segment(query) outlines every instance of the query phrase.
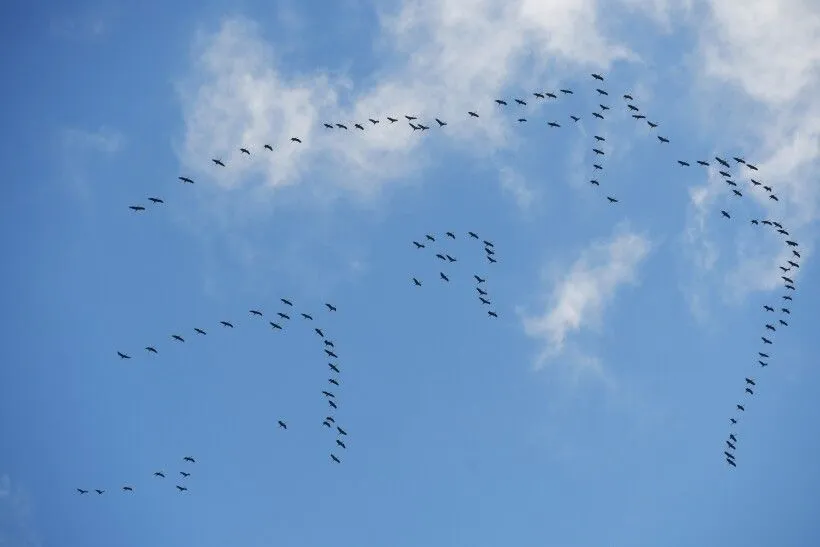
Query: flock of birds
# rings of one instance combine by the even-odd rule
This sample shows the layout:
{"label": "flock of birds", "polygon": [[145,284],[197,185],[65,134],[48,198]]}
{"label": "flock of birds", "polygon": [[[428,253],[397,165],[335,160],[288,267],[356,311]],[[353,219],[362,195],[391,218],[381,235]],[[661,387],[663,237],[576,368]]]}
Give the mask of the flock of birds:
{"label": "flock of birds", "polygon": [[[485,256],[489,264],[494,264],[498,262],[494,245],[490,240],[482,239],[474,232],[470,230],[467,234],[469,238],[483,243]],[[482,277],[477,274],[473,274],[473,278],[476,283],[476,290],[478,294],[478,299],[482,305],[491,306],[492,304],[486,286],[487,279]],[[426,234],[422,241],[414,240],[412,243],[417,250],[426,249],[437,242],[436,236],[430,234]],[[435,254],[435,257],[446,264],[450,265],[459,261],[447,251],[444,248]],[[450,276],[439,270],[439,279],[446,283],[450,283]],[[447,231],[443,237],[445,239],[454,241],[457,239],[454,232]],[[487,312],[488,317],[494,318],[498,318],[497,312],[490,308]],[[422,287],[422,281],[417,277],[413,277],[412,280],[414,285],[418,287]],[[442,245],[440,241],[437,244]]]}
{"label": "flock of birds", "polygon": [[[719,155],[711,159],[675,159],[680,168],[689,168],[696,164],[720,176],[733,197],[742,198],[746,189],[741,187],[738,181],[748,174],[747,191],[764,191],[769,201],[779,201],[772,186],[752,177],[758,169],[755,165],[738,156],[731,157],[732,163]],[[604,122],[611,113],[610,93],[604,87],[604,77],[599,74],[590,74],[596,83],[595,91],[599,107],[586,117],[576,112],[568,116],[567,120],[555,118],[547,121],[547,128],[562,129],[562,122],[571,125],[590,118],[596,122]],[[752,219],[751,224],[757,226],[769,226],[782,236],[792,253],[792,258],[780,267],[786,291],[795,291],[795,282],[787,274],[794,269],[798,269],[800,256],[797,243],[789,238],[790,234],[779,221]],[[322,391],[331,410],[322,422],[323,426],[337,433],[334,448],[347,448],[343,439],[348,433],[337,424],[333,414],[338,406],[332,389],[339,386],[339,368],[337,363],[328,362],[332,377],[327,380],[332,387]],[[382,118],[375,117],[359,122],[323,122],[324,129],[335,131],[363,131],[380,124],[400,124],[401,116],[393,115]],[[603,179],[604,167],[600,158],[606,156],[607,139],[602,135],[594,134],[591,150],[594,155],[590,185],[601,188]],[[780,317],[766,322],[764,335],[760,337],[764,346],[773,344],[774,332],[789,325],[790,308],[785,304],[779,309]],[[651,121],[638,105],[631,94],[623,93],[623,104],[629,116],[637,122],[645,122],[650,130],[657,130],[659,123]],[[402,117],[413,131],[422,133],[434,126],[443,131],[449,123],[438,117],[426,122],[417,115],[406,114]],[[555,101],[576,94],[572,89],[562,88],[555,91],[532,91],[533,101]],[[492,307],[487,312],[489,317],[498,318],[485,286],[486,279],[474,274],[480,304]],[[431,234],[412,242],[416,249],[426,249],[434,244],[442,246],[441,239],[457,240],[454,232],[447,232],[438,239]],[[726,441],[727,449],[723,452],[730,467],[736,467],[735,451],[738,436],[734,428]],[[495,106],[503,109],[528,107],[528,99],[517,97],[512,99],[494,98]],[[482,239],[474,232],[468,232],[468,237],[483,243],[486,259],[489,264],[496,263],[495,248],[491,241]],[[322,340],[324,352],[328,358],[337,359],[334,343],[326,337],[322,328],[315,327],[315,331]],[[287,312],[277,312],[276,316],[269,324],[273,330],[282,330],[291,317]],[[442,247],[434,255],[445,264],[451,265],[459,260]],[[752,377],[746,377],[744,386],[746,396],[753,396],[759,382]],[[759,350],[756,361],[761,368],[769,365],[770,353]],[[217,156],[210,160],[217,169],[227,168],[228,162]],[[238,148],[238,153],[243,156],[253,156],[252,149],[245,145]],[[610,191],[603,194],[610,204],[618,203],[619,199]],[[161,197],[148,197],[153,207],[166,203]],[[670,145],[670,139],[659,134],[655,134],[660,145]],[[179,176],[178,180],[184,184],[194,184],[195,180],[187,176]],[[146,211],[146,205],[136,204],[128,207],[135,212]],[[722,208],[719,212],[724,219],[733,219],[733,213]],[[480,118],[479,111],[466,111],[466,119]],[[170,339],[183,344],[186,338],[179,334],[172,334]],[[776,305],[764,305],[765,313],[777,313]],[[450,276],[443,271],[439,271],[440,280],[449,284]],[[260,310],[252,309],[248,313],[261,319],[265,316]],[[302,139],[296,136],[290,138],[290,144],[302,145]],[[268,153],[274,152],[274,146],[266,143],[261,148]],[[224,320],[219,323],[226,328],[234,328],[234,322]],[[530,121],[523,114],[514,119],[520,124]],[[193,329],[196,336],[207,335],[206,331],[198,327]],[[147,353],[158,354],[156,346],[145,346]],[[342,460],[332,451],[329,458],[337,464]],[[422,280],[417,277],[412,277],[413,285],[422,287]],[[744,168],[746,173],[732,174],[733,167]],[[787,293],[781,297],[786,304],[792,300],[792,295]],[[738,424],[738,413],[729,419],[732,426]],[[131,354],[116,352],[121,359],[131,359]],[[745,404],[737,403],[736,408],[740,413],[745,411]],[[313,315],[301,313],[303,319],[313,321]],[[286,421],[278,420],[279,428],[287,429]],[[284,297],[281,302],[290,308],[294,305]],[[333,305],[326,304],[328,311],[337,311]],[[122,486],[123,491],[134,491],[131,486]],[[176,485],[182,493],[188,488]],[[164,473],[158,472],[154,476],[164,477]],[[193,458],[185,457],[186,461],[193,462]],[[78,489],[83,495],[89,491]],[[100,495],[106,490],[96,490]],[[180,472],[184,478],[188,473]]]}
{"label": "flock of birds", "polygon": [[[133,484],[127,484],[120,487],[122,493],[131,493],[135,491]],[[181,480],[179,481],[187,484],[186,479],[191,476],[191,473],[186,471],[178,471]],[[166,479],[166,473],[163,471],[153,471],[153,477],[157,479]],[[191,464],[196,463],[196,460],[190,456],[186,456],[181,460],[186,464]],[[188,487],[177,484],[175,486],[178,492],[183,493],[188,491]],[[76,491],[81,495],[87,494],[91,491],[89,490],[81,488],[76,488]],[[95,488],[94,491],[99,495],[105,494],[107,489]]]}

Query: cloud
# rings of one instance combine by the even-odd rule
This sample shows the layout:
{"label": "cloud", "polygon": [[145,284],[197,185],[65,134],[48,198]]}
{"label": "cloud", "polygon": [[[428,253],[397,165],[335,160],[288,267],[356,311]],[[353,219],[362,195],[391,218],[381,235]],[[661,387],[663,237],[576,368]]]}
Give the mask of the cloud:
{"label": "cloud", "polygon": [[[713,114],[721,110],[725,115],[710,118],[726,121],[726,104],[733,104],[739,115],[731,119],[723,131],[746,144],[744,154],[760,168],[756,178],[773,186],[780,202],[773,202],[760,193],[748,193],[764,211],[761,216],[780,220],[805,251],[812,246],[810,225],[817,221],[820,211],[820,189],[814,179],[820,163],[820,69],[820,12],[811,0],[788,0],[780,3],[763,0],[709,0],[706,21],[700,24],[697,78],[703,87],[704,107]],[[737,258],[720,281],[730,286],[735,297],[756,291],[773,289],[780,280],[776,265],[790,252],[784,252],[782,243],[777,238],[765,238],[752,247],[741,235],[735,242]],[[700,217],[696,214],[691,217],[698,223]]]}
{"label": "cloud", "polygon": [[502,167],[499,171],[499,179],[502,190],[510,195],[523,213],[529,212],[538,196],[537,191],[529,184],[524,176],[511,167]]}
{"label": "cloud", "polygon": [[58,135],[58,143],[60,163],[60,180],[68,182],[75,195],[85,201],[91,199],[93,192],[93,187],[90,181],[90,173],[93,169],[90,164],[101,155],[111,155],[119,153],[126,145],[126,140],[123,134],[109,127],[104,126],[94,130],[88,130],[76,128],[66,128],[61,130]]}
{"label": "cloud", "polygon": [[33,504],[27,491],[18,483],[14,483],[6,473],[0,479],[0,546],[39,547],[42,543],[42,538],[35,525]]}
{"label": "cloud", "polygon": [[[383,117],[413,113],[427,120],[440,116],[450,123],[443,133],[445,144],[479,155],[515,145],[509,124],[498,123],[496,109],[480,110],[481,118],[465,125],[466,114],[509,86],[543,85],[555,65],[605,69],[612,61],[635,57],[628,49],[607,38],[596,16],[595,1],[405,0],[397,11],[380,15],[380,33],[373,38],[385,60],[376,71],[373,86],[355,87],[347,79],[319,70],[296,74],[280,63],[274,46],[264,42],[256,24],[243,18],[225,19],[215,33],[200,33],[195,43],[195,65],[178,86],[186,129],[178,152],[185,168],[195,174],[215,176],[223,190],[252,184],[271,190],[310,180],[313,186],[325,185],[366,198],[377,196],[386,183],[399,181],[425,166],[420,150],[431,139],[409,130],[403,120],[391,127]],[[351,130],[340,136],[341,129],[324,129],[322,121],[345,122]],[[231,168],[215,171],[209,160],[215,156],[227,161]],[[243,157],[237,148],[244,145],[252,148],[253,157]],[[366,124],[367,131],[354,130],[352,119]],[[381,119],[379,126],[366,122],[369,116]],[[262,150],[264,142],[274,145],[273,153]],[[288,142],[294,135],[304,140],[302,145]],[[317,172],[324,177],[306,176]]]}
{"label": "cloud", "polygon": [[[523,316],[523,326],[527,335],[541,342],[543,347],[536,361],[536,368],[542,367],[547,361],[564,353],[570,335],[600,321],[606,308],[612,301],[617,291],[623,284],[635,282],[637,269],[650,251],[650,241],[642,235],[621,229],[617,229],[608,241],[595,242],[582,252],[566,274],[555,283],[548,299],[549,303],[541,313]],[[601,372],[601,364],[596,358],[587,357],[579,361],[586,368]]]}

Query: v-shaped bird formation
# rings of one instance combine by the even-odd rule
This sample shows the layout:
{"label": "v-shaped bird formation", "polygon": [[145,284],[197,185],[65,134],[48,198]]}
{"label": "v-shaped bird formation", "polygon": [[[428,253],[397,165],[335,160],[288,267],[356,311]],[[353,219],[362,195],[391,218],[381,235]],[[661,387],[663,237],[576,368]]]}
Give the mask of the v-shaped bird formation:
{"label": "v-shaped bird formation", "polygon": [[[760,179],[757,166],[741,156],[723,156],[710,153],[680,153],[678,141],[659,132],[660,122],[649,118],[630,91],[610,94],[602,74],[591,74],[593,85],[586,95],[596,104],[590,112],[574,89],[565,87],[553,90],[534,90],[530,94],[509,98],[486,99],[485,103],[465,112],[457,119],[439,114],[428,119],[414,113],[375,115],[364,120],[329,120],[322,123],[324,132],[341,137],[355,132],[409,130],[422,137],[430,130],[446,132],[454,124],[471,124],[481,117],[484,107],[511,113],[511,120],[520,125],[541,124],[546,134],[565,132],[572,126],[581,127],[581,120],[592,124],[592,139],[587,153],[593,155],[589,165],[589,183],[612,206],[622,201],[605,175],[605,157],[611,154],[613,144],[606,136],[606,122],[619,112],[641,126],[645,123],[658,142],[659,154],[670,154],[670,166],[687,169],[696,166],[704,168],[708,176],[726,183],[727,199],[738,199],[756,193],[769,204],[780,201],[772,185]],[[334,342],[327,338],[323,329],[312,324],[314,315],[304,312],[291,315],[293,303],[284,298],[280,300],[285,307],[267,321],[273,331],[286,331],[293,317],[309,322],[321,340],[331,377],[321,393],[330,408],[321,424],[335,434],[329,460],[341,463],[339,455],[346,447],[347,431],[337,423],[335,412],[339,406],[335,391],[340,385],[340,370]],[[461,253],[451,250],[460,238],[482,244],[487,267],[494,267],[498,260],[493,243],[472,232],[462,235],[449,231],[442,235],[428,234],[412,242],[417,251],[428,253],[427,257],[439,261],[438,276],[429,278],[417,273],[411,279],[416,288],[432,282],[449,283],[457,276],[467,277],[468,272],[458,272],[457,268],[467,268]],[[801,259],[797,244],[779,221],[752,218],[751,225],[770,227],[783,237],[792,254],[791,259],[780,266],[786,292],[781,305],[768,304],[763,307],[768,318],[761,336],[763,347],[755,360],[759,367],[768,367],[775,333],[790,324],[792,293],[796,290],[794,278]],[[239,143],[229,158],[218,156],[210,158],[213,170],[228,169],[237,161],[252,161],[262,154],[274,154],[284,146],[309,146],[311,141],[293,136],[285,143]],[[499,318],[487,289],[486,277],[475,273],[475,265],[469,273],[476,282],[477,300],[491,318]],[[129,205],[130,210],[138,214],[166,204],[163,197],[149,196],[144,203]],[[736,467],[735,451],[739,435],[733,428],[727,440],[726,460],[731,467]],[[741,203],[753,204],[747,200],[718,209],[722,218],[730,221],[740,215]],[[751,374],[745,378],[744,393],[747,397],[755,396],[760,380]],[[729,419],[734,427],[746,409],[746,400],[736,404],[737,413]],[[183,345],[188,340],[186,332],[169,333],[169,341]],[[261,309],[249,309],[248,314],[256,320],[264,321],[268,319]],[[193,337],[208,336],[207,326],[199,325],[190,331]],[[220,328],[233,329],[237,323],[227,318],[218,322]],[[143,348],[148,355],[160,354],[160,346],[152,344]],[[176,178],[181,184],[192,185],[197,182],[189,176],[181,175]],[[133,352],[117,351],[120,359],[132,359]],[[278,419],[278,428],[288,430],[287,421]],[[567,106],[566,110],[558,112],[551,105]],[[329,312],[337,311],[332,304],[324,304]],[[132,486],[121,487],[126,492],[134,491]],[[164,473],[156,472],[157,478],[164,478]],[[183,493],[187,488],[177,486]],[[96,490],[101,495],[105,490]]]}
{"label": "v-shaped bird formation", "polygon": [[[442,262],[438,277],[440,281],[449,284],[453,275],[450,270],[460,259],[453,255],[459,254],[451,250],[452,246],[458,238],[455,232],[448,231],[442,236],[438,236],[428,233],[420,240],[415,240],[411,243],[417,251],[429,251],[435,253],[435,258]],[[486,279],[473,272],[472,277],[475,281],[478,299],[482,305],[488,306],[487,316],[491,318],[498,318],[498,313],[493,307],[486,286]],[[482,244],[487,264],[495,265],[498,261],[494,244],[490,241],[479,237],[477,233],[469,231],[466,238]],[[411,279],[415,287],[423,287],[422,276],[418,274]]]}
{"label": "v-shaped bird formation", "polygon": [[[339,405],[336,392],[342,383],[340,377],[341,371],[337,354],[336,343],[328,337],[325,329],[315,325],[314,315],[303,311],[292,311],[295,307],[292,301],[286,298],[280,298],[281,307],[268,323],[272,331],[284,331],[293,327],[288,326],[294,317],[299,319],[311,327],[322,343],[323,357],[329,368],[329,377],[321,392],[329,407],[328,414],[322,422],[323,426],[329,427],[340,435],[335,440],[330,456],[332,461],[340,463],[341,459],[334,451],[348,448],[340,436],[346,436],[347,432],[341,427],[337,425],[335,415]],[[264,322],[267,318],[264,312],[259,308],[248,309],[247,315],[253,320]],[[240,325],[240,321],[223,319],[218,322],[221,329],[233,329]],[[186,334],[173,333],[169,335],[169,340],[179,344],[186,343]],[[158,356],[160,352],[157,345],[147,345],[144,349],[148,356]],[[191,328],[195,337],[208,336],[208,330],[200,326]],[[133,359],[130,354],[122,351],[116,351],[119,358],[125,360]],[[325,303],[326,312],[336,312],[338,307],[329,303]],[[287,430],[287,424],[282,418],[277,421],[279,429]]]}

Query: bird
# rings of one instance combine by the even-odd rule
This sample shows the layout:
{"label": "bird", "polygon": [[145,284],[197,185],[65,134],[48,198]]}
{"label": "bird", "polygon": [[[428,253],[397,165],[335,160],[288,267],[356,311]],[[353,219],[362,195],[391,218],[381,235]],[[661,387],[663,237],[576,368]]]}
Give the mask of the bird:
{"label": "bird", "polygon": [[[647,119],[647,123],[651,128],[655,128],[659,125],[656,123],[654,123],[648,120]],[[667,140],[666,142],[668,142]]]}
{"label": "bird", "polygon": [[189,477],[190,475],[190,473],[187,473],[183,471],[178,472],[184,477]]}
{"label": "bird", "polygon": [[495,99],[495,101],[497,104],[506,106],[508,104],[505,100],[499,99]]}
{"label": "bird", "polygon": [[324,334],[322,330],[323,329],[318,328],[314,328],[314,330],[320,337],[324,338]]}
{"label": "bird", "polygon": [[605,155],[605,154],[602,150],[595,148],[593,148],[592,151],[599,155]]}
{"label": "bird", "polygon": [[604,81],[604,79],[601,75],[594,73],[592,73],[591,76],[597,80],[602,81]]}
{"label": "bird", "polygon": [[81,494],[85,494],[89,491],[78,488],[76,490]]}
{"label": "bird", "polygon": [[302,141],[297,137],[292,137],[290,140],[293,142],[302,143]]}
{"label": "bird", "polygon": [[729,163],[725,160],[717,156],[715,156],[714,159],[727,168],[729,168],[731,167]]}
{"label": "bird", "polygon": [[219,159],[213,158],[212,161],[214,164],[218,166],[225,167],[225,164]]}
{"label": "bird", "polygon": [[608,96],[608,92],[599,88],[596,88],[596,91],[601,95]]}
{"label": "bird", "polygon": [[783,313],[790,314],[790,310],[787,308],[781,308],[781,310]]}
{"label": "bird", "polygon": [[480,116],[477,113],[470,111],[468,113],[471,117],[475,117],[477,118]]}
{"label": "bird", "polygon": [[290,316],[286,314],[281,312],[277,312],[277,315],[282,318],[285,319],[290,319]]}
{"label": "bird", "polygon": [[328,403],[332,408],[336,409],[337,407],[336,403],[335,403],[331,400],[328,399]]}
{"label": "bird", "polygon": [[328,363],[329,368],[335,372],[338,373],[340,373],[340,371],[337,366],[333,365],[332,363]]}
{"label": "bird", "polygon": [[278,420],[278,426],[283,429],[287,429],[287,426],[285,422],[281,420]]}
{"label": "bird", "polygon": [[274,329],[282,330],[283,329],[281,325],[272,321],[269,321],[270,326]]}
{"label": "bird", "polygon": [[357,123],[355,123],[354,126],[355,127],[361,130],[364,130],[364,128],[361,124]]}
{"label": "bird", "polygon": [[488,311],[488,315],[492,317],[498,318],[498,315],[493,311]]}
{"label": "bird", "polygon": [[[273,151],[272,145],[266,144],[265,143],[264,148],[270,151]],[[328,124],[325,124],[325,126],[330,127]]]}
{"label": "bird", "polygon": [[394,123],[398,121],[397,119],[391,117],[387,117],[387,119],[391,122],[389,123]]}
{"label": "bird", "polygon": [[180,342],[185,342],[185,341],[181,336],[174,334],[175,335],[171,335],[172,338]]}
{"label": "bird", "polygon": [[225,327],[230,328],[234,328],[234,325],[231,323],[227,321],[220,321],[220,325],[221,324]]}
{"label": "bird", "polygon": [[736,406],[738,410],[743,411],[745,411],[745,407],[744,409],[743,405],[737,404]]}
{"label": "bird", "polygon": [[145,207],[141,206],[132,206],[134,205],[128,207],[131,209],[136,212],[145,211]]}
{"label": "bird", "polygon": [[338,356],[332,351],[326,349],[324,350],[327,355],[334,358],[338,358]]}
{"label": "bird", "polygon": [[293,305],[293,303],[287,299],[281,298],[280,297],[280,301],[285,304],[292,307]]}
{"label": "bird", "polygon": [[119,351],[117,351],[118,356],[122,359],[130,359],[132,358],[128,355]]}
{"label": "bird", "polygon": [[208,333],[202,329],[198,328],[194,328],[194,331],[199,334],[201,335],[205,335]]}
{"label": "bird", "polygon": [[750,169],[756,171],[759,169],[754,165],[749,163],[746,163],[746,166]]}
{"label": "bird", "polygon": [[768,354],[760,352],[758,352],[760,357],[767,358],[771,357]]}
{"label": "bird", "polygon": [[479,299],[483,304],[485,304],[490,305],[491,303],[490,301],[480,296]]}
{"label": "bird", "polygon": [[607,196],[607,200],[608,199],[610,203],[617,203],[618,201],[619,200],[615,198],[610,196]]}
{"label": "bird", "polygon": [[337,463],[340,463],[340,461],[338,457],[331,453],[330,456],[333,461]]}
{"label": "bird", "polygon": [[721,214],[725,217],[727,218],[731,218],[730,214],[726,211],[725,210],[721,210]]}
{"label": "bird", "polygon": [[707,161],[701,160],[697,160],[697,163],[703,166],[708,166],[711,164]]}
{"label": "bird", "polygon": [[477,275],[474,275],[475,280],[476,278],[477,283],[482,283],[486,281],[486,279],[481,278]]}
{"label": "bird", "polygon": [[774,308],[767,305],[764,305],[764,309],[769,312],[773,312],[774,310]]}
{"label": "bird", "polygon": [[573,91],[568,89],[560,89],[560,92],[567,94],[573,94]]}
{"label": "bird", "polygon": [[102,495],[105,491],[106,490],[96,489],[95,488],[95,492],[99,494],[97,495]]}
{"label": "bird", "polygon": [[193,184],[194,184],[194,180],[191,179],[187,177],[181,176],[179,176],[178,179],[182,182]]}
{"label": "bird", "polygon": [[736,463],[731,459],[727,458],[727,460],[726,460],[731,466],[736,467]]}
{"label": "bird", "polygon": [[591,114],[595,117],[603,120],[604,118],[605,117],[596,112],[594,112]]}
{"label": "bird", "polygon": [[154,476],[165,478],[165,474],[159,471],[158,471],[153,473]]}
{"label": "bird", "polygon": [[328,382],[334,385],[338,386],[339,384],[340,383],[336,380],[332,378],[331,378],[327,380],[329,381]]}
{"label": "bird", "polygon": [[670,141],[666,138],[659,135],[657,137],[661,143],[669,143]]}
{"label": "bird", "polygon": [[239,148],[240,152],[247,154],[245,155],[250,155],[250,151],[248,149],[244,148]]}
{"label": "bird", "polygon": [[435,118],[435,121],[438,123],[439,127],[442,127],[447,125],[447,122],[445,122],[437,118]]}
{"label": "bird", "polygon": [[632,96],[629,94],[624,94],[623,97],[624,99],[629,100],[634,100]]}
{"label": "bird", "polygon": [[324,340],[324,345],[328,347],[334,347],[334,343],[330,340]]}
{"label": "bird", "polygon": [[551,121],[552,122],[548,122],[548,125],[552,127],[560,128],[561,126],[557,122]]}
{"label": "bird", "polygon": [[187,456],[183,458],[183,461],[192,462],[190,463],[195,463],[195,459],[193,457]]}
{"label": "bird", "polygon": [[330,311],[337,311],[337,308],[334,306],[328,303],[325,303],[325,305],[328,309]]}
{"label": "bird", "polygon": [[580,119],[579,117],[572,115],[570,117],[574,122],[578,122]]}
{"label": "bird", "polygon": [[521,105],[526,105],[527,103],[523,100],[517,98],[513,100],[517,103]]}
{"label": "bird", "polygon": [[336,439],[335,443],[344,449],[346,449],[346,445],[341,441],[342,440]]}
{"label": "bird", "polygon": [[761,338],[765,345],[766,344],[772,344],[772,341],[766,338],[761,336]]}
{"label": "bird", "polygon": [[154,197],[149,197],[148,200],[156,204],[163,204],[164,202],[162,199]]}
{"label": "bird", "polygon": [[595,179],[590,179],[590,181],[589,182],[594,185],[598,186],[601,184]]}
{"label": "bird", "polygon": [[737,442],[736,436],[734,434],[730,434],[728,438],[734,442]]}
{"label": "bird", "polygon": [[254,309],[249,310],[249,312],[250,314],[255,315],[261,317],[263,317],[263,313],[261,311]]}
{"label": "bird", "polygon": [[447,231],[445,235],[450,238],[455,240],[456,238],[454,233]]}
{"label": "bird", "polygon": [[337,425],[337,430],[339,433],[339,434],[347,436],[348,435],[346,431],[340,427],[338,426]]}
{"label": "bird", "polygon": [[413,277],[412,279],[414,283],[415,286],[422,286],[422,284],[417,278]]}
{"label": "bird", "polygon": [[440,272],[440,276],[442,280],[449,282],[449,278],[442,272]]}
{"label": "bird", "polygon": [[309,320],[313,320],[313,317],[309,314],[305,313],[301,313],[301,316],[305,319]]}
{"label": "bird", "polygon": [[606,139],[604,137],[596,135],[594,135],[594,138],[599,141],[605,141]]}
{"label": "bird", "polygon": [[689,166],[691,165],[687,162],[682,160],[677,160],[680,165],[683,166]]}
{"label": "bird", "polygon": [[754,393],[752,389],[750,388],[746,388],[745,391],[748,392],[748,393],[753,395]]}
{"label": "bird", "polygon": [[176,485],[176,488],[181,492],[187,491],[188,490],[187,487],[179,486],[181,485]]}
{"label": "bird", "polygon": [[122,489],[124,491],[133,491],[133,487],[129,486],[123,486]]}

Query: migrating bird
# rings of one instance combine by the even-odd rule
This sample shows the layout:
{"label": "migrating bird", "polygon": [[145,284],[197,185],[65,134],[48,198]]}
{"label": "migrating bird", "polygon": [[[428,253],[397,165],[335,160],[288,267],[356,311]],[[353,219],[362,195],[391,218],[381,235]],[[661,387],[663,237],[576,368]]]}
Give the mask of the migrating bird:
{"label": "migrating bird", "polygon": [[594,73],[592,73],[591,76],[595,79],[600,81],[604,81],[604,79],[601,75]]}
{"label": "migrating bird", "polygon": [[279,427],[283,429],[287,429],[287,426],[285,422],[281,420],[278,420],[278,423]]}
{"label": "migrating bird", "polygon": [[725,217],[727,218],[731,218],[730,214],[724,210],[721,210],[721,214]]}
{"label": "migrating bird", "polygon": [[175,335],[171,335],[172,338],[180,342],[185,342],[185,341],[181,336],[174,334]]}
{"label": "migrating bird", "polygon": [[471,117],[475,117],[477,118],[480,116],[477,113],[470,111],[468,113]]}
{"label": "migrating bird", "polygon": [[765,345],[766,344],[772,344],[772,341],[766,338],[761,336],[761,338]]}
{"label": "migrating bird", "polygon": [[249,312],[250,314],[255,315],[261,317],[263,317],[263,313],[261,311],[253,309],[249,310]]}
{"label": "migrating bird", "polygon": [[76,490],[81,494],[85,494],[89,491],[78,488]]}
{"label": "migrating bird", "polygon": [[183,461],[192,462],[190,463],[195,463],[195,459],[192,457],[187,456],[183,458]]}
{"label": "migrating bird", "polygon": [[336,463],[340,463],[340,461],[338,457],[331,453],[330,455],[332,460],[336,462]]}
{"label": "migrating bird", "polygon": [[[272,145],[266,144],[265,143],[264,148],[270,151],[273,151]],[[325,126],[330,127],[328,124],[325,124]]]}
{"label": "migrating bird", "polygon": [[302,142],[299,138],[295,137],[291,137],[293,138],[289,139],[293,142],[302,143]]}
{"label": "migrating bird", "polygon": [[719,157],[715,156],[714,159],[727,168],[730,168],[730,164],[725,160]]}
{"label": "migrating bird", "polygon": [[194,328],[194,331],[199,334],[201,335],[205,335],[208,333],[202,329],[198,328]]}
{"label": "migrating bird", "polygon": [[608,96],[608,92],[605,91],[599,88],[596,88],[596,91],[601,95]]}
{"label": "migrating bird", "polygon": [[301,316],[305,319],[309,320],[313,320],[313,317],[309,314],[305,313],[301,313]]}
{"label": "migrating bird", "polygon": [[337,311],[337,308],[334,306],[328,303],[325,304],[329,311]]}
{"label": "migrating bird", "polygon": [[154,476],[165,478],[165,475],[161,472],[158,471],[153,473]]}
{"label": "migrating bird", "polygon": [[158,353],[156,349],[154,347],[150,346],[146,347],[145,346],[145,351],[146,350],[149,352],[156,354]]}
{"label": "migrating bird", "polygon": [[240,152],[247,154],[245,155],[250,155],[250,151],[248,149],[244,148],[239,148]]}
{"label": "migrating bird", "polygon": [[669,143],[670,141],[664,137],[663,137],[659,135],[657,137],[661,143]]}
{"label": "migrating bird", "polygon": [[607,196],[607,200],[608,199],[610,203],[617,203],[618,201],[617,199],[613,197]]}
{"label": "migrating bird", "polygon": [[488,311],[488,315],[492,317],[498,318],[498,315],[493,311]]}
{"label": "migrating bird", "polygon": [[697,160],[697,163],[703,166],[708,166],[710,165],[709,162],[701,160]]}
{"label": "migrating bird", "polygon": [[187,487],[183,487],[183,486],[176,485],[176,488],[181,492],[187,491],[188,490]]}
{"label": "migrating bird", "polygon": [[691,165],[687,162],[686,161],[678,160],[678,163],[682,166],[689,166]]}
{"label": "migrating bird", "polygon": [[179,176],[178,179],[183,182],[187,183],[194,184],[194,181],[191,179],[187,177],[181,176]]}
{"label": "migrating bird", "polygon": [[745,391],[748,392],[748,393],[753,395],[754,393],[752,389],[750,388],[746,388]]}
{"label": "migrating bird", "polygon": [[337,358],[339,357],[332,351],[325,349],[325,353],[330,357]]}
{"label": "migrating bird", "polygon": [[189,477],[190,475],[191,474],[183,471],[178,472],[184,477]]}
{"label": "migrating bird", "polygon": [[213,158],[212,161],[214,164],[218,166],[225,167],[225,164],[219,159]]}
{"label": "migrating bird", "polygon": [[95,492],[99,494],[97,495],[102,495],[105,491],[106,490],[95,489]]}
{"label": "migrating bird", "polygon": [[162,199],[154,197],[150,197],[148,198],[152,203],[159,204],[163,204],[164,202]]}
{"label": "migrating bird", "polygon": [[449,279],[444,273],[440,272],[440,277],[445,281],[449,282]]}
{"label": "migrating bird", "polygon": [[277,312],[277,315],[282,318],[285,319],[290,319],[290,316],[286,314],[281,312]]}
{"label": "migrating bird", "polygon": [[220,325],[221,324],[225,327],[230,328],[234,328],[234,325],[231,323],[227,321],[220,321]]}
{"label": "migrating bird", "polygon": [[737,404],[736,406],[738,410],[743,411],[745,411],[745,407],[744,409],[743,405]]}
{"label": "migrating bird", "polygon": [[145,211],[145,207],[141,206],[129,206],[129,208],[136,212]]}
{"label": "migrating bird", "polygon": [[128,355],[119,351],[117,351],[118,356],[122,359],[130,359],[132,358]]}
{"label": "migrating bird", "polygon": [[129,486],[123,486],[122,489],[124,491],[133,491],[133,488]]}
{"label": "migrating bird", "polygon": [[745,378],[746,383],[753,386],[756,385],[755,381],[749,378]]}
{"label": "migrating bird", "polygon": [[414,277],[412,279],[414,283],[414,285],[418,286],[422,286],[421,282],[418,279]]}

